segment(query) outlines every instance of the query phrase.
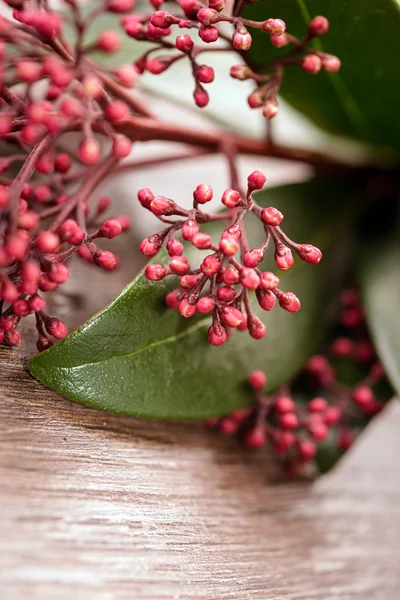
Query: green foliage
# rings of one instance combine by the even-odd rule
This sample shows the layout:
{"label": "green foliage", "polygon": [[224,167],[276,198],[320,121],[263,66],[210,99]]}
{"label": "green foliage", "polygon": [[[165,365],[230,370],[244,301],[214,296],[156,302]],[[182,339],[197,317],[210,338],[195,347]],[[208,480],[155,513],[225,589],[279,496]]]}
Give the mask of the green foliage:
{"label": "green foliage", "polygon": [[364,258],[360,275],[366,318],[373,338],[377,353],[392,384],[398,394],[400,393],[400,326],[399,311],[400,285],[400,243],[398,238],[387,242],[377,241],[368,245],[368,250]]}
{"label": "green foliage", "polygon": [[[262,341],[255,341],[246,333],[235,331],[225,346],[217,348],[208,345],[207,334],[210,318],[187,321],[176,312],[164,308],[164,296],[174,282],[151,283],[141,274],[106,308],[58,345],[33,358],[30,364],[31,373],[47,385],[74,400],[102,409],[140,416],[170,419],[200,419],[228,413],[251,402],[252,397],[244,382],[250,371],[256,367],[268,373],[270,391],[294,376],[319,343],[331,316],[335,297],[346,267],[346,224],[349,220],[349,206],[354,205],[354,189],[321,180],[315,180],[307,183],[288,186],[260,193],[257,198],[261,205],[275,205],[288,215],[285,231],[297,241],[315,243],[326,253],[322,266],[312,266],[299,260],[291,271],[282,274],[281,288],[295,293],[301,298],[302,308],[298,314],[290,314],[276,307],[272,314],[264,313],[254,301],[254,309],[267,324],[267,335]],[[254,245],[261,234],[259,222],[253,216],[248,225],[249,238]],[[211,234],[219,225],[214,223],[207,229]]]}
{"label": "green foliage", "polygon": [[[244,14],[248,19],[261,20],[271,16],[284,19],[289,32],[302,39],[307,30],[307,25],[314,16],[321,15],[327,17],[330,23],[330,31],[314,43],[316,48],[338,56],[343,63],[339,73],[322,72],[313,76],[293,67],[286,69],[282,91],[283,97],[296,108],[308,116],[318,125],[335,134],[343,135],[378,144],[388,145],[398,149],[400,136],[400,121],[398,114],[400,75],[396,58],[400,53],[400,4],[397,0],[305,0],[259,0],[247,8]],[[273,57],[286,52],[287,48],[278,51],[272,47],[267,35],[257,30],[252,30],[253,42],[248,54],[261,71],[264,64]]]}

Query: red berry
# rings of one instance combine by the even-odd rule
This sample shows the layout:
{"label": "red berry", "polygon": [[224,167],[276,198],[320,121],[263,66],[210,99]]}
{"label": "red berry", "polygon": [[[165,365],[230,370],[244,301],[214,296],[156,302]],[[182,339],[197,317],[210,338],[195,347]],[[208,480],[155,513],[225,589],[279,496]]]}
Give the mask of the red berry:
{"label": "red berry", "polygon": [[121,40],[120,36],[118,32],[114,30],[104,30],[100,35],[97,41],[97,46],[103,51],[107,53],[112,53],[118,51],[121,45]]}
{"label": "red berry", "polygon": [[60,240],[58,235],[50,231],[41,231],[35,241],[35,246],[38,251],[45,253],[51,253],[56,251],[60,243]]}
{"label": "red berry", "polygon": [[245,437],[245,442],[248,447],[252,449],[258,449],[264,447],[266,443],[266,435],[265,428],[261,426],[256,426],[246,432]]}
{"label": "red berry", "polygon": [[31,311],[30,307],[28,303],[25,299],[19,298],[12,303],[12,309],[14,314],[19,317],[23,317],[29,315]]}
{"label": "red berry", "polygon": [[43,310],[45,306],[45,302],[43,298],[37,294],[33,294],[29,299],[29,306],[31,310],[35,312],[39,312]]}
{"label": "red berry", "polygon": [[324,398],[320,397],[316,397],[309,402],[307,408],[309,412],[318,413],[325,411],[327,407],[327,402]]}
{"label": "red berry", "polygon": [[65,173],[68,172],[72,165],[72,161],[71,157],[67,154],[65,153],[61,153],[63,154],[58,154],[55,158],[54,164],[55,170],[61,173]]}
{"label": "red berry", "polygon": [[120,100],[114,100],[113,102],[109,103],[106,107],[104,111],[106,118],[112,122],[119,122],[127,118],[130,114],[130,110],[127,104]]}
{"label": "red berry", "polygon": [[299,453],[304,460],[311,460],[315,455],[317,451],[316,445],[312,442],[308,440],[299,440],[298,443],[298,447]]}
{"label": "red berry", "polygon": [[336,339],[332,344],[330,349],[332,354],[339,357],[347,357],[352,355],[354,348],[354,344],[352,340],[348,338],[341,337]]}

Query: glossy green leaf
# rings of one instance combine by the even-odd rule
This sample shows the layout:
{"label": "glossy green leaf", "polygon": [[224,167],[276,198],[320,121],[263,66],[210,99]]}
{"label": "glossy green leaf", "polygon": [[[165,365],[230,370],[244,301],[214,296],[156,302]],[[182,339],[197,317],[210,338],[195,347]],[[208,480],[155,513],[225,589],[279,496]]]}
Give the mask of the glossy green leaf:
{"label": "glossy green leaf", "polygon": [[[330,20],[330,31],[314,44],[319,49],[340,57],[343,66],[338,73],[322,72],[315,76],[310,75],[295,67],[286,68],[282,93],[285,99],[319,125],[331,132],[380,144],[390,145],[398,149],[400,140],[400,120],[398,110],[400,99],[400,72],[397,59],[400,55],[400,4],[398,0],[285,0],[260,0],[246,8],[245,17],[257,20],[263,20],[268,17],[279,17],[285,20],[289,32],[301,38],[307,30],[307,25],[315,15],[324,15]],[[251,58],[260,68],[268,60],[280,53],[285,54],[288,49],[278,51],[273,48],[267,36],[258,30],[252,29],[253,43],[249,52]]]}
{"label": "glossy green leaf", "polygon": [[370,243],[362,264],[360,276],[367,322],[379,357],[395,390],[400,394],[400,317],[399,310],[400,288],[400,242],[398,238],[394,241],[383,243],[378,241]]}
{"label": "glossy green leaf", "polygon": [[[325,250],[325,258],[319,266],[312,266],[299,260],[294,269],[282,275],[281,289],[293,291],[302,299],[302,310],[293,315],[276,307],[271,314],[255,309],[267,325],[268,334],[262,341],[254,341],[248,334],[235,331],[228,343],[219,348],[211,347],[206,340],[210,317],[195,321],[182,318],[177,311],[165,309],[164,296],[174,281],[151,283],[141,274],[107,307],[58,345],[33,358],[30,364],[31,373],[47,385],[74,400],[102,409],[140,416],[170,419],[199,419],[228,413],[253,401],[244,381],[253,368],[265,369],[268,373],[270,389],[274,389],[297,372],[320,340],[329,318],[338,285],[346,268],[343,211],[348,216],[348,206],[353,206],[354,191],[334,183],[315,180],[307,183],[281,187],[258,195],[260,203],[279,206],[286,214],[285,229],[295,240],[317,244]],[[253,244],[262,233],[259,222],[251,215],[247,232]]]}

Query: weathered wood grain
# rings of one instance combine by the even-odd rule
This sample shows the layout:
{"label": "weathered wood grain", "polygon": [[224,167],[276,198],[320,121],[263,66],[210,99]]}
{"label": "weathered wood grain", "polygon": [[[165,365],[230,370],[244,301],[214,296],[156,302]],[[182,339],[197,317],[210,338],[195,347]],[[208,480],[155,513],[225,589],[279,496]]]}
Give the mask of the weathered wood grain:
{"label": "weathered wood grain", "polygon": [[195,425],[162,424],[109,415],[72,403],[45,389],[26,373],[17,351],[0,350],[0,597],[4,600],[190,600],[194,599],[308,600],[398,600],[400,593],[400,409],[394,403],[374,424],[335,472],[313,484],[282,483],[267,455],[245,453],[231,440],[223,439]]}

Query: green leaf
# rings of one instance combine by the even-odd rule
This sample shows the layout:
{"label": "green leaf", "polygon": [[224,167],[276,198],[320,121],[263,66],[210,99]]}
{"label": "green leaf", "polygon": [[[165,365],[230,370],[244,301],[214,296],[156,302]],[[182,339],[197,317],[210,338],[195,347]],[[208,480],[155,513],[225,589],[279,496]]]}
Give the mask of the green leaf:
{"label": "green leaf", "polygon": [[[354,206],[354,190],[336,183],[316,180],[310,182],[270,190],[257,195],[261,204],[279,206],[287,216],[285,231],[298,241],[318,244],[326,253],[321,265],[313,266],[298,260],[294,269],[282,275],[281,289],[295,292],[302,300],[302,309],[294,315],[275,307],[272,314],[261,311],[256,303],[254,307],[266,324],[268,333],[263,340],[255,341],[246,333],[235,331],[228,343],[219,348],[211,347],[207,340],[207,330],[210,325],[210,317],[195,321],[182,318],[177,312],[165,308],[163,297],[175,281],[151,283],[141,274],[106,308],[56,346],[33,358],[29,369],[42,382],[72,399],[101,409],[140,416],[169,419],[200,419],[228,413],[254,401],[244,382],[253,368],[265,369],[269,378],[269,389],[275,389],[299,370],[319,342],[331,315],[337,289],[346,268],[344,209],[348,221],[349,206]],[[263,233],[259,223],[251,214],[247,230],[252,243]],[[210,233],[221,226],[213,222]]]}
{"label": "green leaf", "polygon": [[[348,136],[375,143],[390,145],[398,149],[400,138],[400,120],[397,116],[400,97],[400,71],[396,60],[400,53],[400,4],[398,0],[300,0],[259,0],[247,8],[244,14],[249,19],[262,20],[274,15],[285,20],[289,32],[301,38],[306,32],[308,23],[315,15],[323,15],[329,19],[330,31],[315,43],[316,48],[338,56],[343,63],[339,73],[322,72],[315,76],[307,74],[298,67],[286,68],[282,90],[283,97],[296,108],[312,119],[315,123],[333,133]],[[272,46],[267,35],[260,31],[252,29],[253,42],[249,54],[252,60],[260,67],[278,53],[285,54],[287,49],[276,51]]]}
{"label": "green leaf", "polygon": [[400,394],[400,317],[399,313],[400,283],[399,267],[400,263],[400,242],[398,238],[394,241],[369,243],[367,252],[362,264],[360,276],[367,322],[379,357],[395,390]]}

